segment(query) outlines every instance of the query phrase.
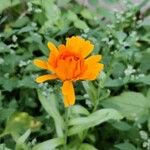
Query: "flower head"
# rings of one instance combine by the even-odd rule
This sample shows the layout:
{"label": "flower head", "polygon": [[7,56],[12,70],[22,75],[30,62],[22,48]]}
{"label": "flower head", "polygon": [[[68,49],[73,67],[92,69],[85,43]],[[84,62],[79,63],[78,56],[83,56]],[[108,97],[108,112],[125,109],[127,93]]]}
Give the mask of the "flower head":
{"label": "flower head", "polygon": [[94,45],[89,41],[82,38],[78,36],[74,36],[70,38],[67,38],[66,44],[64,45],[62,44],[58,46],[58,49],[53,43],[49,42],[48,43],[48,47],[50,50],[50,54],[48,60],[46,61],[38,59],[35,59],[34,62],[35,65],[43,69],[45,69],[53,73],[45,75],[36,78],[36,82],[41,83],[48,80],[56,79],[60,79],[63,83],[62,89],[62,93],[64,97],[64,105],[67,107],[73,105],[75,102],[75,94],[73,86],[73,82],[79,80],[95,80],[100,71],[103,69],[103,64],[99,63],[101,59],[101,55],[95,55],[88,57],[87,57],[92,51],[94,47]]}

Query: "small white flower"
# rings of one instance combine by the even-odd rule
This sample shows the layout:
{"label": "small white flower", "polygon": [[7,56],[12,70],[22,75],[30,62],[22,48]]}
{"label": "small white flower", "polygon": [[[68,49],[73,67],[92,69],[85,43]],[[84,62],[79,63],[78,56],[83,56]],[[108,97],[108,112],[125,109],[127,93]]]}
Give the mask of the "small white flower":
{"label": "small white flower", "polygon": [[16,42],[18,38],[16,37],[18,36],[14,35],[12,37],[12,41],[15,42]]}
{"label": "small white flower", "polygon": [[36,27],[37,25],[37,23],[35,22],[33,22],[32,21],[31,26]]}
{"label": "small white flower", "polygon": [[130,76],[132,74],[136,72],[136,70],[132,68],[134,67],[130,65],[128,65],[126,70],[124,70],[124,72],[126,76]]}
{"label": "small white flower", "polygon": [[89,98],[89,95],[88,94],[84,94],[83,97],[85,98]]}
{"label": "small white flower", "polygon": [[145,74],[139,74],[138,77],[141,78],[145,77]]}
{"label": "small white flower", "polygon": [[143,140],[147,140],[148,138],[148,134],[143,130],[142,129],[139,133],[141,137]]}
{"label": "small white flower", "polygon": [[37,8],[33,11],[36,13],[41,13],[43,11],[39,8]]}
{"label": "small white flower", "polygon": [[28,64],[24,61],[22,59],[19,63],[19,67],[22,67],[27,65]]}
{"label": "small white flower", "polygon": [[105,79],[106,75],[106,74],[103,70],[100,74],[100,79],[103,79],[101,80]]}
{"label": "small white flower", "polygon": [[27,5],[28,6],[28,10],[26,11],[31,12],[33,9],[33,7],[31,2],[28,2]]}

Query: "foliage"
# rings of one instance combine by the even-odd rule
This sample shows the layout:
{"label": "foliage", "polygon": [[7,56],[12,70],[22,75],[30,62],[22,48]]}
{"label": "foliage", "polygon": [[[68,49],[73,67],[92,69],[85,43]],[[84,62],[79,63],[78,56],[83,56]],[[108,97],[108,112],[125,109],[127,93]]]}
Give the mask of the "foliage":
{"label": "foliage", "polygon": [[[148,1],[144,0],[138,6],[128,0],[120,1],[124,5],[124,9],[120,11],[115,11],[98,5],[98,0],[89,0],[90,7],[82,5],[72,0],[0,0],[0,144],[0,149],[13,150],[49,150],[53,149],[76,150],[94,150],[98,149],[103,150],[137,150],[150,149],[149,130],[150,132],[150,87],[149,89],[150,81],[150,33],[149,10],[142,10]],[[95,46],[93,54],[101,54],[103,57],[102,63],[106,66],[104,70],[99,76],[97,80],[90,82],[84,81],[75,83],[75,87],[77,100],[75,105],[69,108],[64,108],[59,81],[50,81],[47,83],[37,85],[33,79],[42,72],[33,65],[32,60],[37,57],[45,59],[49,53],[47,46],[47,41],[52,41],[57,45],[65,41],[66,37],[74,35],[79,35],[91,41]],[[118,2],[118,0],[107,0],[107,5],[112,5]]]}

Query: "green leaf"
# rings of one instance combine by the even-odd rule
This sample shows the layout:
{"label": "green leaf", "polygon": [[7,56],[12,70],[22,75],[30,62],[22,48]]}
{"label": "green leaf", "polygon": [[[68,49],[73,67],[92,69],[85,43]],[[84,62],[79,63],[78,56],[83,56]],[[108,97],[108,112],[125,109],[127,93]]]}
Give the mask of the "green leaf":
{"label": "green leaf", "polygon": [[83,9],[81,12],[81,15],[86,19],[93,19],[93,17],[92,12],[87,9]]}
{"label": "green leaf", "polygon": [[106,81],[104,84],[105,87],[117,87],[121,86],[125,84],[125,81],[124,83],[122,79],[115,79],[111,80],[113,79],[109,79],[107,80]]}
{"label": "green leaf", "polygon": [[45,14],[50,24],[52,25],[59,19],[61,12],[57,6],[57,4],[56,6],[52,0],[45,0],[43,1],[42,2],[42,6],[43,6],[45,10]]}
{"label": "green leaf", "polygon": [[137,82],[141,82],[147,85],[150,85],[150,75],[146,75],[148,76],[140,77],[141,78],[137,79]]}
{"label": "green leaf", "polygon": [[141,60],[140,70],[142,70],[142,72],[146,72],[146,71],[150,70],[149,59],[150,61],[150,52],[145,52],[142,57],[141,59],[142,61]]}
{"label": "green leaf", "polygon": [[113,21],[114,19],[114,15],[112,11],[112,10],[109,9],[105,7],[99,6],[98,8],[97,6],[97,11],[100,16],[103,17],[107,18],[109,20]]}
{"label": "green leaf", "polygon": [[78,19],[74,22],[74,26],[79,29],[85,30],[89,29],[88,25],[86,24],[87,23],[79,19]]}
{"label": "green leaf", "polygon": [[26,131],[23,135],[19,137],[16,143],[16,150],[24,149],[25,150],[29,150],[29,148],[25,142],[31,133],[30,129]]}
{"label": "green leaf", "polygon": [[92,82],[83,81],[82,83],[84,88],[92,101],[93,101],[94,104],[97,99],[98,93],[97,95],[97,90],[94,86]]}
{"label": "green leaf", "polygon": [[28,25],[24,27],[19,30],[18,34],[20,34],[33,31],[35,30],[35,27]]}
{"label": "green leaf", "polygon": [[5,9],[9,7],[12,7],[19,4],[20,2],[20,0],[13,0],[11,3],[11,0],[1,0],[0,3],[0,13]]}
{"label": "green leaf", "polygon": [[62,137],[63,135],[64,123],[63,119],[60,114],[57,107],[56,103],[57,103],[56,97],[54,93],[49,93],[49,94],[46,98],[40,89],[39,91],[38,89],[38,96],[41,103],[44,108],[49,115],[54,119],[56,130],[58,137]]}
{"label": "green leaf", "polygon": [[15,112],[15,108],[3,108],[1,109],[0,110],[0,121],[3,121],[8,118]]}
{"label": "green leaf", "polygon": [[24,26],[28,23],[30,22],[29,18],[26,16],[23,17],[18,19],[12,24],[13,27],[20,28]]}
{"label": "green leaf", "polygon": [[0,150],[13,150],[8,148],[4,145],[6,144],[0,144]]}
{"label": "green leaf", "polygon": [[148,106],[148,101],[141,93],[133,92],[125,92],[121,94],[122,95],[112,97],[107,99],[108,100],[104,100],[102,103],[103,106],[109,108],[113,108],[119,111],[124,116],[129,119],[136,119],[134,118],[138,119],[138,118],[146,113],[148,113],[148,109],[149,105]]}
{"label": "green leaf", "polygon": [[27,138],[28,138],[31,133],[30,129],[29,129],[20,137],[19,138],[17,141],[17,144],[23,144]]}
{"label": "green leaf", "polygon": [[115,34],[117,39],[118,39],[119,42],[123,42],[124,40],[127,36],[127,34],[121,31],[117,31],[119,32],[115,32],[117,33]]}
{"label": "green leaf", "polygon": [[80,105],[74,105],[73,107],[72,105],[71,111],[73,114],[77,114],[88,115],[90,114],[88,110],[82,106]]}
{"label": "green leaf", "polygon": [[141,26],[148,26],[149,28],[150,24],[150,17],[148,16],[147,18],[146,16],[140,25]]}
{"label": "green leaf", "polygon": [[21,87],[34,88],[37,86],[37,85],[31,77],[26,76],[25,75],[23,79],[18,81],[18,85],[16,85],[20,88]]}
{"label": "green leaf", "polygon": [[7,52],[11,51],[10,50],[10,49],[5,43],[1,42],[0,43],[0,53]]}
{"label": "green leaf", "polygon": [[57,3],[59,7],[66,7],[67,5],[71,0],[62,0],[64,1],[60,0],[57,0]]}
{"label": "green leaf", "polygon": [[69,10],[67,14],[68,21],[69,20],[74,22],[79,18],[77,16],[73,11]]}
{"label": "green leaf", "polygon": [[39,144],[35,145],[32,149],[33,150],[53,150],[57,147],[61,145],[63,145],[64,141],[64,139],[62,138],[56,138],[54,139],[48,140]]}
{"label": "green leaf", "polygon": [[131,129],[131,126],[126,122],[121,121],[113,123],[112,122],[112,126],[113,126],[117,129],[123,131],[127,131]]}
{"label": "green leaf", "polygon": [[79,148],[79,150],[99,150],[96,148],[92,145],[86,143],[82,143]]}
{"label": "green leaf", "polygon": [[114,146],[120,150],[137,150],[134,145],[128,142],[124,142],[126,143],[121,143]]}
{"label": "green leaf", "polygon": [[87,117],[82,117],[74,118],[69,121],[69,125],[72,126],[74,126],[69,129],[69,133],[67,134],[71,135],[76,134],[82,131],[91,127],[93,127],[107,121],[111,119],[118,120],[122,119],[122,117],[119,112],[113,109],[102,109],[100,110],[99,110],[91,114]]}
{"label": "green leaf", "polygon": [[13,89],[17,87],[18,82],[16,77],[11,77],[13,78],[8,78],[10,79],[6,78],[4,83],[3,84],[4,89],[8,91],[12,91]]}

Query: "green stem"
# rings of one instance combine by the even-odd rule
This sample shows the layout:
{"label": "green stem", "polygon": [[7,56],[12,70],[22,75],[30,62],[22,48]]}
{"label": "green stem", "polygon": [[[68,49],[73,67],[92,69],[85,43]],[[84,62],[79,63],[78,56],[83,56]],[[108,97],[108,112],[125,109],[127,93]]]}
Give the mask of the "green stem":
{"label": "green stem", "polygon": [[68,125],[70,113],[70,107],[68,107],[67,109],[66,107],[65,114],[65,128],[64,141],[64,150],[67,150],[67,144],[68,130]]}
{"label": "green stem", "polygon": [[115,59],[115,56],[114,56],[111,61],[109,67],[109,68],[104,79],[102,81],[99,87],[98,88],[98,96],[96,97],[98,97],[95,104],[92,112],[96,111],[100,100],[101,100],[100,96],[100,92],[102,88],[103,88],[106,81],[109,77],[111,75],[114,63]]}

